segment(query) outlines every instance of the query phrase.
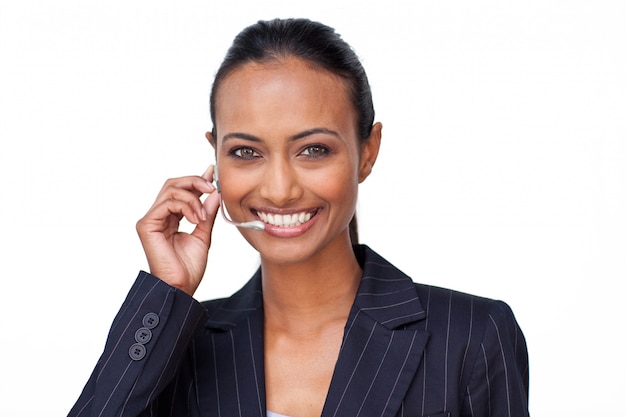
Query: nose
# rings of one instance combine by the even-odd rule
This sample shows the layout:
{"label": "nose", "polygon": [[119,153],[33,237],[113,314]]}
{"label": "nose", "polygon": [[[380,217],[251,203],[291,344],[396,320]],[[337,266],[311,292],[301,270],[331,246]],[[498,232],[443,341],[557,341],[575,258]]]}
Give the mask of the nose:
{"label": "nose", "polygon": [[281,158],[276,158],[271,161],[267,162],[262,174],[260,192],[261,197],[266,200],[272,205],[278,207],[287,207],[302,196],[302,189],[297,171],[288,160]]}

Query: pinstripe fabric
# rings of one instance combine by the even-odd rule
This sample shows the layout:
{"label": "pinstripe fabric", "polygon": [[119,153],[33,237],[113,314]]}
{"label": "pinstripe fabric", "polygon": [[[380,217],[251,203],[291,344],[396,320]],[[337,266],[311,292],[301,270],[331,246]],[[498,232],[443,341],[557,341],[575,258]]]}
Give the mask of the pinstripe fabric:
{"label": "pinstripe fabric", "polygon": [[[105,349],[79,399],[70,412],[69,416],[137,416],[152,402],[153,398],[167,386],[177,372],[178,366],[185,353],[186,347],[205,317],[206,313],[203,308],[190,297],[142,271],[135,282],[113,323],[105,345]],[[162,324],[152,329],[152,338],[146,345],[146,356],[140,361],[129,358],[129,349],[135,342],[135,332],[144,326],[142,319],[147,313],[157,313]]]}
{"label": "pinstripe fabric", "polygon": [[[365,272],[345,328],[344,338],[323,411],[322,417],[388,416],[527,416],[528,365],[525,340],[509,307],[504,303],[435,287],[417,284],[366,246],[359,246],[354,249]],[[231,298],[198,303],[146,273],[140,275],[114,322],[104,353],[70,416],[181,416],[266,417],[265,402],[261,277],[259,272]],[[135,319],[145,312],[159,310],[161,322],[147,348],[146,358],[134,362],[123,355]]]}

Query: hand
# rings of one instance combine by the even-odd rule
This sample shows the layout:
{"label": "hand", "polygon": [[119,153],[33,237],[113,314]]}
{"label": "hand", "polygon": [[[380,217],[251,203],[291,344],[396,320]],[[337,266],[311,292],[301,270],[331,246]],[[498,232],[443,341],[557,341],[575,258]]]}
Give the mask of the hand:
{"label": "hand", "polygon": [[[213,165],[201,176],[190,176],[167,180],[157,197],[155,202],[145,216],[137,222],[137,230],[146,255],[151,273],[167,283],[193,296],[205,272],[213,225],[219,206],[219,196],[211,182],[213,178]],[[196,225],[192,233],[178,231],[180,220],[184,217],[191,223]],[[209,194],[203,204],[199,197],[205,194]]]}

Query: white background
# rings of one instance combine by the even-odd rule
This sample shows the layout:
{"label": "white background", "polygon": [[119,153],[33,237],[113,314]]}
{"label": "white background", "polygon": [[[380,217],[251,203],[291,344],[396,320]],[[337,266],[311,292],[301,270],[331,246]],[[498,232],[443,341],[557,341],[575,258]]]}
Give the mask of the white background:
{"label": "white background", "polygon": [[[213,160],[212,151],[202,135],[209,129],[208,94],[215,72],[236,32],[257,20],[278,17],[308,17],[334,26],[361,56],[372,83],[378,120],[384,123],[381,157],[370,179],[362,186],[359,205],[361,239],[418,281],[505,300],[511,305],[527,337],[531,361],[531,412],[535,416],[626,415],[623,399],[626,387],[624,288],[626,237],[626,3],[619,1],[338,1],[215,1],[68,1],[0,0],[0,263],[2,280],[0,302],[0,416],[64,416],[80,393],[102,349],[109,325],[136,275],[146,264],[134,227],[168,177],[202,173]],[[206,277],[196,297],[204,299],[228,295],[248,279],[258,260],[234,228],[218,221]]]}

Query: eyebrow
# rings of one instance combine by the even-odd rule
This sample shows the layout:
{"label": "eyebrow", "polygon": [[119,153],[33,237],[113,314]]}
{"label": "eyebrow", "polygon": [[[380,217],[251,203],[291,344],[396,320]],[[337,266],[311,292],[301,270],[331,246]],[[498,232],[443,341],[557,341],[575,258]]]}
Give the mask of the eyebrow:
{"label": "eyebrow", "polygon": [[[295,141],[316,134],[325,134],[334,136],[339,138],[341,136],[336,131],[325,128],[319,127],[315,128],[309,129],[291,136],[289,138],[290,141]],[[256,136],[250,134],[238,132],[233,132],[225,135],[222,139],[223,143],[229,139],[233,139],[237,138],[246,140],[254,142],[262,142],[262,139]]]}
{"label": "eyebrow", "polygon": [[313,128],[302,132],[297,134],[290,137],[290,140],[294,141],[300,139],[316,134],[325,134],[340,137],[340,136],[337,132],[330,129],[320,127],[318,128]]}
{"label": "eyebrow", "polygon": [[225,135],[222,139],[223,142],[225,142],[229,139],[233,139],[237,138],[255,142],[261,142],[262,140],[256,136],[244,133],[241,133],[235,132],[233,133],[229,133]]}

